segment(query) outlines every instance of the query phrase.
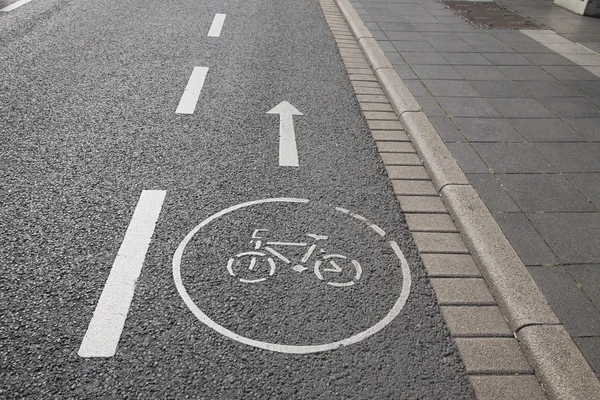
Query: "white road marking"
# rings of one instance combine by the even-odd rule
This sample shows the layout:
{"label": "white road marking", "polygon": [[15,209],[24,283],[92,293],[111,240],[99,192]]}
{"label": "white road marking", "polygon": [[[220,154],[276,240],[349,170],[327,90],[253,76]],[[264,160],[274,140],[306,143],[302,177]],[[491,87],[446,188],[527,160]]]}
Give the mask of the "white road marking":
{"label": "white road marking", "polygon": [[208,33],[207,37],[220,37],[221,31],[223,27],[226,16],[226,14],[216,14],[213,21]]}
{"label": "white road marking", "polygon": [[295,134],[294,130],[293,115],[304,115],[287,101],[284,101],[266,113],[271,114],[280,114],[280,131],[279,154],[279,166],[287,166],[298,167],[299,165]]}
{"label": "white road marking", "polygon": [[9,12],[24,5],[28,3],[33,0],[21,0],[12,4],[1,9],[0,8],[0,12]]}
{"label": "white road marking", "polygon": [[578,43],[573,42],[550,30],[521,30],[521,32],[537,41],[552,50],[599,77],[600,77],[600,54]]}
{"label": "white road marking", "polygon": [[194,68],[190,77],[187,85],[183,93],[176,111],[177,114],[193,114],[197,104],[199,96],[204,84],[209,68],[205,67],[194,67]]}
{"label": "white road marking", "polygon": [[145,191],[141,195],[121,246],[116,257],[86,333],[78,352],[79,357],[110,357],[114,356],[123,328],[134,293],[136,282],[140,274],[145,258],[166,193],[166,191]]}
{"label": "white road marking", "polygon": [[183,300],[188,307],[199,320],[216,331],[229,338],[248,345],[276,352],[299,354],[305,354],[332,350],[359,342],[375,334],[384,328],[400,314],[409,297],[411,285],[411,275],[408,263],[399,247],[395,241],[390,241],[389,244],[399,260],[399,267],[402,273],[402,283],[399,297],[384,318],[369,328],[352,336],[331,343],[312,345],[288,345],[265,342],[244,337],[228,329],[214,321],[201,310],[194,302],[183,285],[181,273],[181,263],[186,246],[201,229],[224,215],[246,207],[268,203],[309,203],[309,199],[291,198],[272,198],[252,201],[236,205],[220,211],[207,218],[189,232],[179,245],[173,257],[173,275],[176,287]]}

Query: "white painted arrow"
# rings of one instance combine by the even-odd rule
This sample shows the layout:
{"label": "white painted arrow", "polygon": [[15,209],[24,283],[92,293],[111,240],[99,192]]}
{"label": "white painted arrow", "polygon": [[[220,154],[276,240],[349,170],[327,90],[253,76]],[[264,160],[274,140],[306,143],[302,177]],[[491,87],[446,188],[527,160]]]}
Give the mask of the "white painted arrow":
{"label": "white painted arrow", "polygon": [[280,114],[280,131],[279,154],[279,165],[297,167],[299,166],[296,142],[293,119],[293,115],[304,115],[287,101],[284,101],[266,113],[271,114]]}

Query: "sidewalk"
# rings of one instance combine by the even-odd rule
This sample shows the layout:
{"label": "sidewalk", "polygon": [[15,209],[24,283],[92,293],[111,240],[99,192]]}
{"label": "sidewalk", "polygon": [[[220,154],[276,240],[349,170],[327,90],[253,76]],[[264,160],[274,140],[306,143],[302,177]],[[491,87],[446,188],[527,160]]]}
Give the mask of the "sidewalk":
{"label": "sidewalk", "polygon": [[540,25],[540,30],[481,29],[473,26],[442,3],[431,0],[353,0],[351,2],[425,112],[498,223],[553,309],[596,373],[600,377],[600,54],[600,19],[582,17],[556,6],[550,0],[498,0],[503,4]]}

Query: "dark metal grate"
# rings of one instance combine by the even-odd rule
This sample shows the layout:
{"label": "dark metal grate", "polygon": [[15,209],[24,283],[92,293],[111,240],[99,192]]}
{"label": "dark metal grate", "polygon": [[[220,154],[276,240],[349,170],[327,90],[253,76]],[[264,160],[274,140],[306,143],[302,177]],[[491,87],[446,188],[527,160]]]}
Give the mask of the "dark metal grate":
{"label": "dark metal grate", "polygon": [[496,29],[541,29],[542,27],[510,10],[494,2],[460,1],[443,1],[449,8],[459,15],[465,18],[471,23],[479,28]]}

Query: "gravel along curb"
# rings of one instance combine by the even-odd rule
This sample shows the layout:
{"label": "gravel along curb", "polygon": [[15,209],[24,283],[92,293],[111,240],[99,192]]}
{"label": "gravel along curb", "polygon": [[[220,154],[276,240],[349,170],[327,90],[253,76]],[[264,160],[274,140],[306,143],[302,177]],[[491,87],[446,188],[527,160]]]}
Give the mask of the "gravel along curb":
{"label": "gravel along curb", "polygon": [[420,107],[348,0],[334,0],[337,5],[401,123],[422,160],[433,182],[435,189],[444,202],[474,258],[480,271],[514,334],[519,340],[523,350],[550,399],[600,399],[600,383],[574,342],[568,335],[513,248],[509,243],[491,214],[460,168],[435,129]]}

